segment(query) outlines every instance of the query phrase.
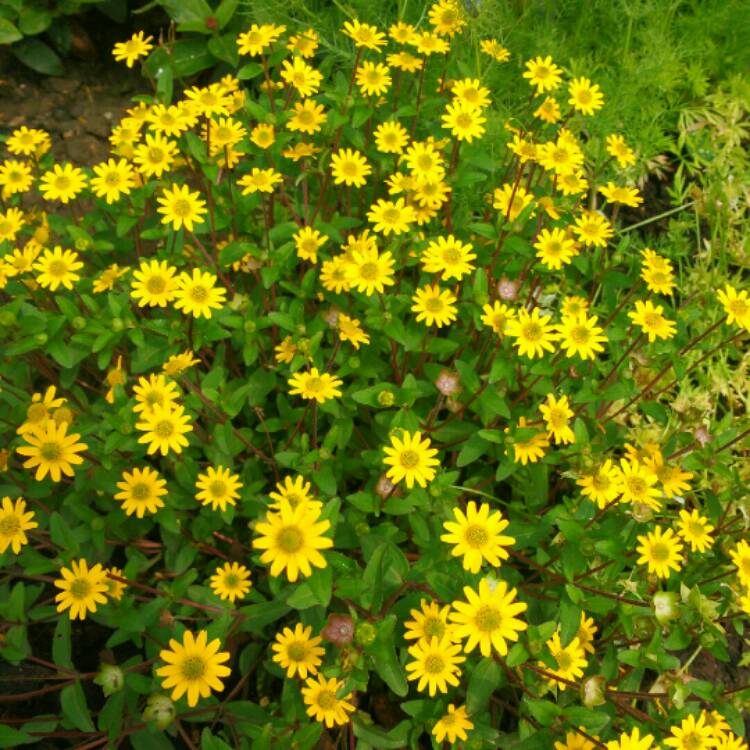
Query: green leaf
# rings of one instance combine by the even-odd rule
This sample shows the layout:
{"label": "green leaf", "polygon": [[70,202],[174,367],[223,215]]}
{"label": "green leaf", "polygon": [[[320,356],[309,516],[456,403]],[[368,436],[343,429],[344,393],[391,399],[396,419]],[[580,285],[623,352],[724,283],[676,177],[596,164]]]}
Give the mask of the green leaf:
{"label": "green leaf", "polygon": [[385,542],[376,547],[371,556],[365,569],[362,580],[362,592],[360,599],[362,606],[373,611],[378,611],[382,605],[383,599],[383,559],[389,543]]}
{"label": "green leaf", "polygon": [[403,721],[391,730],[388,733],[378,726],[364,724],[359,714],[355,714],[352,718],[352,722],[355,736],[364,743],[379,750],[397,750],[406,746],[411,725],[409,721]]}
{"label": "green leaf", "polygon": [[223,0],[214,12],[214,17],[216,20],[218,29],[223,29],[231,20],[239,4],[239,0]]}
{"label": "green leaf", "polygon": [[17,730],[9,726],[0,724],[0,748],[14,748],[21,744],[39,743],[39,737],[34,737],[22,731]]}
{"label": "green leaf", "polygon": [[492,694],[501,683],[502,673],[499,664],[491,657],[483,658],[474,669],[470,677],[466,697],[466,706],[469,714],[476,714],[484,710]]}
{"label": "green leaf", "polygon": [[201,737],[201,750],[233,750],[224,740],[215,736],[208,727],[205,727],[202,732]]}
{"label": "green leaf", "polygon": [[[47,11],[40,8],[27,7],[23,7],[18,20],[18,26],[21,32],[27,36],[31,36],[39,34],[45,31],[52,24],[52,14]],[[2,34],[2,22],[0,19],[0,38]]]}
{"label": "green leaf", "polygon": [[527,698],[524,702],[530,713],[538,722],[544,726],[548,726],[552,724],[557,717],[562,713],[562,708],[556,704],[550,701],[539,699],[533,699]]}
{"label": "green leaf", "polygon": [[236,67],[239,61],[239,54],[236,42],[236,37],[232,34],[225,35],[211,38],[208,43],[208,49],[216,58],[225,62],[234,67]]}
{"label": "green leaf", "polygon": [[563,647],[567,646],[577,634],[580,625],[581,611],[576,605],[568,601],[566,597],[562,597],[560,604],[560,637]]}
{"label": "green leaf", "polygon": [[75,684],[63,688],[60,693],[60,701],[63,714],[77,729],[87,732],[94,732],[95,730],[86,701],[84,693],[80,682],[75,682]]}
{"label": "green leaf", "polygon": [[[23,35],[13,23],[6,19],[0,17],[0,44],[11,44],[19,40],[23,39]],[[30,34],[34,32],[26,32]]]}
{"label": "green leaf", "polygon": [[475,461],[484,454],[488,447],[487,441],[478,434],[474,434],[465,442],[459,453],[455,464],[459,467],[467,466]]}
{"label": "green leaf", "polygon": [[60,617],[57,621],[52,642],[52,655],[54,663],[60,666],[73,669],[73,664],[71,660],[71,626],[69,617]]}
{"label": "green leaf", "polygon": [[11,50],[17,59],[33,70],[44,75],[60,76],[64,75],[64,68],[59,56],[46,44],[37,38],[28,38],[12,46]]}
{"label": "green leaf", "polygon": [[387,637],[379,638],[367,649],[373,658],[374,666],[376,672],[394,693],[400,697],[405,697],[409,691],[404,669],[398,659],[395,648],[393,635]]}
{"label": "green leaf", "polygon": [[201,23],[208,34],[209,30],[205,25],[206,19],[214,15],[210,6],[203,0],[159,0],[159,5],[161,5],[172,19],[178,24],[195,23]]}

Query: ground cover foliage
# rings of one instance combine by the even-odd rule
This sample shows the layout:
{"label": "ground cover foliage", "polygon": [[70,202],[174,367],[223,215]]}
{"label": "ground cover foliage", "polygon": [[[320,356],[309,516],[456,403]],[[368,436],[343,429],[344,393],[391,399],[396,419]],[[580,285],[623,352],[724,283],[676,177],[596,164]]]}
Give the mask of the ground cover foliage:
{"label": "ground cover foliage", "polygon": [[12,691],[3,697],[1,746],[268,748],[358,747],[585,748],[744,748],[746,685],[744,623],[750,611],[750,546],[746,541],[747,491],[746,343],[750,322],[741,188],[719,184],[728,173],[746,178],[743,88],[735,82],[677,121],[673,207],[648,200],[655,169],[608,111],[619,99],[583,67],[505,44],[462,7],[441,1],[416,19],[378,28],[353,18],[335,30],[270,23],[249,26],[234,40],[238,62],[234,72],[177,93],[167,43],[138,34],[114,48],[115,59],[142,67],[153,86],[112,129],[112,158],[91,168],[54,163],[45,131],[23,127],[8,134],[2,166],[0,359],[0,514],[2,657]]}

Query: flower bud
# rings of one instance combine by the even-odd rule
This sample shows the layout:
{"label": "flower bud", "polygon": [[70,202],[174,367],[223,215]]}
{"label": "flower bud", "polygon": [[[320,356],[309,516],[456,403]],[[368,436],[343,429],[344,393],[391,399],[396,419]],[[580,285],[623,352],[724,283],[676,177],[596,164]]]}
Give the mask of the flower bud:
{"label": "flower bud", "polygon": [[590,708],[606,703],[606,681],[602,675],[597,675],[585,679],[581,685],[580,691],[581,699],[583,705]]}
{"label": "flower bud", "polygon": [[147,700],[147,703],[142,715],[143,720],[147,722],[153,721],[159,729],[164,729],[172,723],[176,714],[173,702],[168,696],[161,694],[151,694]]}
{"label": "flower bud", "polygon": [[256,322],[249,319],[244,322],[244,329],[245,333],[254,333],[257,328]]}
{"label": "flower bud", "polygon": [[640,523],[645,523],[651,521],[653,518],[653,510],[648,505],[640,503],[633,503],[631,510],[631,514],[634,519]]}
{"label": "flower bud", "polygon": [[47,343],[49,338],[47,333],[43,332],[39,332],[41,333],[35,334],[34,339],[35,343],[40,344],[38,345],[43,345]]}
{"label": "flower bud", "polygon": [[340,647],[350,644],[354,636],[354,624],[352,619],[349,615],[343,614],[330,614],[326,625],[321,632],[321,636],[326,640]]}
{"label": "flower bud", "polygon": [[390,390],[384,390],[378,393],[377,400],[380,405],[386,407],[390,407],[394,405],[395,401],[395,396]]}
{"label": "flower bud", "polygon": [[69,425],[73,423],[73,412],[67,407],[63,406],[55,410],[52,416],[56,424],[60,424],[64,422]]}
{"label": "flower bud", "polygon": [[104,694],[107,697],[122,689],[124,682],[124,674],[122,670],[119,666],[111,664],[102,664],[99,672],[94,679],[95,683],[101,686]]}
{"label": "flower bud", "polygon": [[652,607],[655,616],[658,622],[663,625],[679,617],[679,610],[678,597],[676,592],[670,592],[660,591],[655,593],[652,599]]}
{"label": "flower bud", "polygon": [[462,388],[461,389],[460,377],[458,373],[452,372],[446,369],[442,369],[435,381],[435,385],[439,392],[446,396],[452,396],[461,392]]}
{"label": "flower bud", "polygon": [[112,319],[111,323],[111,327],[114,332],[118,332],[122,331],[124,327],[124,323],[122,319],[118,317]]}
{"label": "flower bud", "polygon": [[511,280],[504,276],[503,276],[497,284],[497,289],[500,299],[507,301],[512,301],[516,300],[518,296],[519,284],[517,280]]}
{"label": "flower bud", "polygon": [[377,483],[375,489],[376,494],[383,499],[392,496],[400,494],[400,490],[396,489],[395,486],[387,476],[386,474],[382,474]]}
{"label": "flower bud", "polygon": [[71,322],[73,328],[79,331],[85,328],[87,323],[86,319],[82,316],[75,316]]}
{"label": "flower bud", "polygon": [[377,634],[377,629],[371,622],[361,622],[356,626],[355,637],[356,643],[362,646],[369,646],[375,641]]}

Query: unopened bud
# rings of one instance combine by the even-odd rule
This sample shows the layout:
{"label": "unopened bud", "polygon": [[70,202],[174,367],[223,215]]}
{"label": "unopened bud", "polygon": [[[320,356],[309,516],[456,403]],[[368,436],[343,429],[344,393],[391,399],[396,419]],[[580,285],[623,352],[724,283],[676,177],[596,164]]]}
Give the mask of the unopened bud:
{"label": "unopened bud", "polygon": [[374,642],[377,636],[377,629],[371,622],[362,622],[357,625],[355,636],[356,643],[363,646],[369,646]]}
{"label": "unopened bud", "polygon": [[377,483],[375,489],[376,494],[383,499],[398,494],[400,494],[393,482],[388,478],[386,474],[382,474]]}
{"label": "unopened bud", "polygon": [[679,612],[678,597],[676,592],[669,592],[661,591],[654,594],[652,601],[652,607],[656,618],[659,623],[663,625],[675,619],[679,616]]}
{"label": "unopened bud", "polygon": [[640,503],[633,503],[631,510],[631,514],[634,519],[640,523],[647,523],[653,519],[653,510],[648,505]]}
{"label": "unopened bud", "polygon": [[56,424],[65,423],[69,425],[73,422],[73,412],[69,408],[65,407],[60,407],[54,411],[53,418]]}
{"label": "unopened bud", "polygon": [[500,299],[507,301],[512,301],[517,299],[518,295],[519,283],[515,280],[511,280],[506,277],[502,277],[497,285],[497,289]]}
{"label": "unopened bud", "polygon": [[147,722],[153,721],[159,729],[164,729],[172,723],[176,714],[173,702],[168,696],[161,694],[151,694],[147,700],[147,703],[142,715],[143,720]]}
{"label": "unopened bud", "polygon": [[442,369],[434,383],[440,393],[446,396],[450,396],[455,395],[461,392],[461,388],[460,377],[458,373],[452,372],[446,369]]}
{"label": "unopened bud", "polygon": [[597,675],[589,678],[585,679],[581,685],[580,691],[581,699],[583,705],[590,708],[606,703],[606,682],[603,676]]}
{"label": "unopened bud", "polygon": [[102,687],[103,692],[106,697],[110,696],[121,689],[124,684],[124,675],[122,670],[119,666],[110,664],[102,664],[99,672],[93,681]]}
{"label": "unopened bud", "polygon": [[354,624],[352,619],[349,615],[343,614],[330,614],[327,623],[321,632],[321,636],[326,640],[340,647],[350,644],[354,636]]}
{"label": "unopened bud", "polygon": [[378,403],[382,406],[386,407],[390,407],[394,405],[395,401],[395,396],[390,390],[384,390],[379,392],[377,397]]}

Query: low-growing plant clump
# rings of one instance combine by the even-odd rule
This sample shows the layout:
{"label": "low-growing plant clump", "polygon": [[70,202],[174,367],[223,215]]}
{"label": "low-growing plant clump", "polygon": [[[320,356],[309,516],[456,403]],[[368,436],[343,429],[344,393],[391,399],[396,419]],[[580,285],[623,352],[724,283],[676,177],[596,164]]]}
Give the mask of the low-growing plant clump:
{"label": "low-growing plant clump", "polygon": [[[696,285],[690,249],[642,232],[654,224],[636,178],[640,158],[625,132],[601,131],[595,122],[611,96],[588,76],[571,75],[550,56],[531,57],[484,37],[479,56],[461,54],[470,19],[454,0],[439,0],[416,26],[401,20],[384,30],[355,19],[344,24],[334,50],[314,29],[254,24],[237,36],[238,70],[171,100],[165,86],[140,99],[111,131],[111,158],[90,168],[53,161],[46,132],[21,126],[5,139],[0,222],[0,430],[1,655],[29,683],[7,696],[0,747],[71,741],[78,747],[191,748],[496,748],[738,750],[746,748],[744,622],[750,612],[750,545],[747,540],[747,409],[727,392],[706,392],[703,377],[717,361],[739,368],[750,327],[750,299],[736,265],[703,263],[713,283]],[[485,77],[497,66],[511,66],[526,104],[509,119],[498,118]],[[127,66],[171,51],[141,31],[113,50]]]}

